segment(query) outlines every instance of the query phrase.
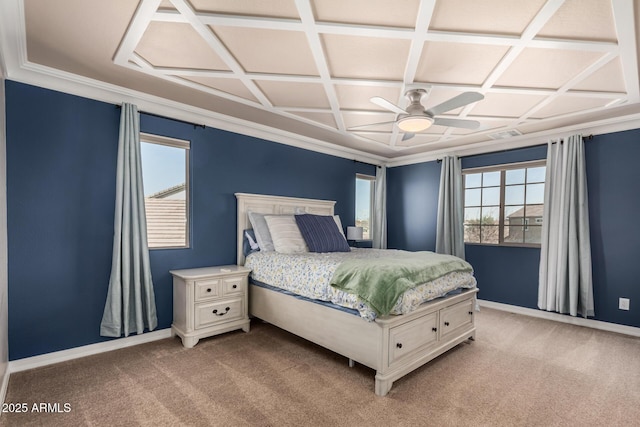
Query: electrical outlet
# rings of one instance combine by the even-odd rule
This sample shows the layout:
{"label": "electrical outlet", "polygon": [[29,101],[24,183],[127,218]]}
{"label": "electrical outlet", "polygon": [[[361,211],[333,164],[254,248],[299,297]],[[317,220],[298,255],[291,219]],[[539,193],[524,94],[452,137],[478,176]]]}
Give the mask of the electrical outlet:
{"label": "electrical outlet", "polygon": [[629,310],[630,304],[630,299],[626,298],[619,298],[619,309],[622,310]]}

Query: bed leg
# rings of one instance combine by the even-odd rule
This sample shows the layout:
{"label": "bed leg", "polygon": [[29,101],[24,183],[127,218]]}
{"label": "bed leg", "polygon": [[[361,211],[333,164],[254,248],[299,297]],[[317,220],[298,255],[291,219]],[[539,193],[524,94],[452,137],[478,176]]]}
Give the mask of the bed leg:
{"label": "bed leg", "polygon": [[355,366],[355,361],[349,358],[348,361],[348,365],[351,369],[352,368]]}
{"label": "bed leg", "polygon": [[379,378],[378,379],[378,375],[376,375],[375,382],[375,394],[379,396],[386,396],[393,384],[393,380],[383,380]]}

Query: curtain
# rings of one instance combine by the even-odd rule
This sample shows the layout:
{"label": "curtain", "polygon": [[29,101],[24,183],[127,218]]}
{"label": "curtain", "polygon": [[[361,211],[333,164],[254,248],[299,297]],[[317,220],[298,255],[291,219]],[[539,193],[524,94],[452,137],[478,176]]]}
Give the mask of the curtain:
{"label": "curtain", "polygon": [[457,156],[447,156],[442,160],[437,219],[436,246],[437,253],[454,255],[465,260],[463,214],[463,192],[461,162]]}
{"label": "curtain", "polygon": [[124,103],[121,112],[117,166],[116,193],[112,265],[108,291],[99,335],[110,337],[126,336],[134,332],[141,334],[146,328],[150,331],[157,327],[156,306],[149,259],[140,149],[139,126],[139,116],[136,105]]}
{"label": "curtain", "polygon": [[374,199],[374,210],[372,242],[372,248],[387,249],[387,230],[386,207],[386,166],[383,165],[376,168],[375,192]]}
{"label": "curtain", "polygon": [[538,307],[544,310],[585,317],[594,315],[594,311],[589,226],[587,183],[585,169],[584,144],[581,135],[574,135],[563,141],[548,144],[545,191],[539,278]]}

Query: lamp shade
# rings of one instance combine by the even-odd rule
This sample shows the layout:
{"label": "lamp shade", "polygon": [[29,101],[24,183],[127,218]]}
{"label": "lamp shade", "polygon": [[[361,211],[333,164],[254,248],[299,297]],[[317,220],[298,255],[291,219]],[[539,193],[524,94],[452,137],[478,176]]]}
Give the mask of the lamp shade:
{"label": "lamp shade", "polygon": [[362,240],[363,236],[363,227],[349,226],[347,228],[347,239],[350,240]]}

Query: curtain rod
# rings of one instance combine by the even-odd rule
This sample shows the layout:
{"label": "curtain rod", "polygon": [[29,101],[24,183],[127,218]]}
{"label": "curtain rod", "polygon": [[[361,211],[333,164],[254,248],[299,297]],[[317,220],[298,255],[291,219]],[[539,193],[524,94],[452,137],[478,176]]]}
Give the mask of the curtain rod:
{"label": "curtain rod", "polygon": [[[589,134],[591,135],[583,136],[583,139],[590,140],[592,140],[594,136],[592,135],[594,134]],[[557,141],[553,141],[552,144],[556,144],[558,142],[564,142],[565,138],[562,138]]]}
{"label": "curtain rod", "polygon": [[[509,149],[505,149],[487,153],[484,153],[474,154],[466,156],[459,156],[460,158],[464,157],[468,157],[481,156],[486,154],[501,153],[507,152],[515,150],[528,148],[540,146],[547,145],[547,143],[541,143],[543,144],[538,144],[530,146],[513,148]],[[583,139],[592,140],[594,137],[593,133],[589,135],[585,136],[584,135]],[[437,163],[441,163],[443,159],[436,159]]]}
{"label": "curtain rod", "polygon": [[[163,116],[158,114],[141,111],[137,111],[141,114],[146,114],[144,115],[160,118],[174,121],[194,126],[194,128],[196,128],[200,127],[204,129],[206,128],[206,126],[202,124],[198,124],[179,119],[171,118],[172,117]],[[121,107],[121,105],[117,104],[114,106],[118,109],[122,108]]]}
{"label": "curtain rod", "polygon": [[353,159],[354,164],[355,163],[359,163],[372,166],[376,166],[376,168],[380,168],[381,167],[380,165],[376,165],[371,163],[364,162],[359,160]]}

